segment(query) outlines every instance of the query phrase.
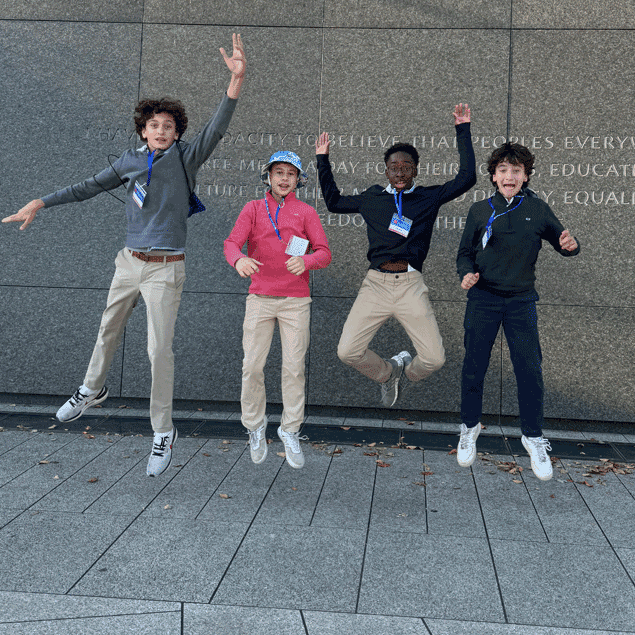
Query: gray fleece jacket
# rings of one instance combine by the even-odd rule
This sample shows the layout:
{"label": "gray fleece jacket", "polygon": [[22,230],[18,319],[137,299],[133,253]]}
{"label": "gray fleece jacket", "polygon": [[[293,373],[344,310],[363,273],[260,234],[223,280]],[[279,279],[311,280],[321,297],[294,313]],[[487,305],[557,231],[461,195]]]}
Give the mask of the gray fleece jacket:
{"label": "gray fleece jacket", "polygon": [[[86,200],[106,190],[114,189],[123,183],[126,189],[125,206],[128,221],[126,247],[133,249],[148,248],[183,250],[185,248],[189,207],[189,190],[176,142],[167,151],[155,154],[152,166],[151,179],[142,209],[135,203],[132,197],[136,181],[145,186],[148,174],[148,147],[137,150],[127,150],[112,165],[91,178],[43,197],[45,209],[57,205]],[[237,101],[225,95],[216,112],[192,142],[179,142],[183,155],[183,162],[189,178],[190,187],[194,188],[197,171],[208,158],[226,131],[234,111]]]}

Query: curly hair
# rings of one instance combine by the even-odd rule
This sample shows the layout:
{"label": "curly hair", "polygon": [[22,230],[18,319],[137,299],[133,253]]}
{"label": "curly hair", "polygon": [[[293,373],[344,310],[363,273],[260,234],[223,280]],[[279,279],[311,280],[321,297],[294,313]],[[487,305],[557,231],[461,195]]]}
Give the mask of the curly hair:
{"label": "curly hair", "polygon": [[508,142],[494,150],[488,161],[488,171],[490,175],[490,181],[494,183],[493,178],[497,165],[503,162],[507,162],[513,165],[523,165],[527,176],[526,184],[529,183],[531,173],[533,169],[535,157],[526,146]]}
{"label": "curly hair", "polygon": [[392,146],[385,151],[384,156],[384,161],[386,165],[391,155],[398,152],[402,152],[410,155],[414,162],[415,166],[418,166],[419,162],[419,156],[418,152],[415,147],[409,144],[403,143],[397,143]]}
{"label": "curly hair", "polygon": [[188,125],[188,119],[183,105],[180,101],[171,99],[166,96],[158,100],[146,99],[139,101],[135,108],[134,122],[137,134],[142,138],[142,130],[146,125],[147,121],[157,114],[164,113],[171,115],[175,122],[176,132],[180,139],[186,130]]}

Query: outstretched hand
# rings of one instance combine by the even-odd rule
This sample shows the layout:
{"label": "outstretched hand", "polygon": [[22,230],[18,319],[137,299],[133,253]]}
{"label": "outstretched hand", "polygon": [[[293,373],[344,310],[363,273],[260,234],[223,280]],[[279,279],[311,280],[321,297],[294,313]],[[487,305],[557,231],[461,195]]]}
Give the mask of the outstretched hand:
{"label": "outstretched hand", "polygon": [[232,35],[233,45],[233,50],[232,55],[230,58],[223,47],[219,49],[229,69],[235,77],[243,77],[245,73],[246,61],[244,50],[240,34],[234,34]]}
{"label": "outstretched hand", "polygon": [[577,242],[573,236],[571,236],[568,230],[564,230],[559,238],[559,243],[561,248],[567,251],[574,251],[578,246]]}
{"label": "outstretched hand", "polygon": [[315,143],[316,155],[323,154],[328,155],[330,147],[329,134],[323,131]]}
{"label": "outstretched hand", "polygon": [[2,219],[2,223],[15,222],[23,222],[19,229],[24,230],[35,218],[38,211],[44,207],[44,202],[40,199],[36,199],[31,201],[17,212],[17,213]]}
{"label": "outstretched hand", "polygon": [[468,104],[456,104],[453,114],[455,121],[455,126],[463,123],[469,123],[471,120],[471,112]]}

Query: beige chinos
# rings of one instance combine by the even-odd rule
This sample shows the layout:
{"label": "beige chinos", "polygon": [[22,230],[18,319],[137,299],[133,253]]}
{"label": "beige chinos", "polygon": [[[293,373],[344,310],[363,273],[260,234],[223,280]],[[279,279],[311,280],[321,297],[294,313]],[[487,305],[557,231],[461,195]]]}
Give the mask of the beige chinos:
{"label": "beige chinos", "polygon": [[[129,249],[125,248],[118,253],[115,262],[116,266],[98,336],[84,381],[86,387],[93,390],[99,390],[103,387],[114,356],[131,313],[141,294],[146,305],[147,319],[148,353],[151,365],[152,379],[150,402],[150,418],[154,432],[163,433],[172,431],[172,407],[174,376],[174,358],[172,347],[175,325],[185,279],[185,260],[174,262],[145,262],[133,256]],[[153,252],[153,255],[167,252]]]}
{"label": "beige chinos", "polygon": [[281,379],[283,410],[281,425],[283,431],[291,433],[298,432],[304,419],[305,397],[305,357],[310,337],[310,297],[279,297],[249,294],[247,298],[243,330],[243,344],[244,356],[242,374],[241,407],[243,425],[250,430],[256,430],[264,420],[266,405],[266,394],[264,380],[264,368],[271,345],[276,321],[279,327],[282,352],[282,370]]}
{"label": "beige chinos", "polygon": [[414,382],[424,379],[443,366],[445,359],[445,352],[435,316],[428,295],[428,290],[420,272],[386,273],[369,269],[345,323],[338,347],[338,358],[376,382],[383,383],[389,379],[393,366],[368,348],[371,341],[381,326],[391,317],[396,318],[403,327],[415,347],[416,355],[406,369],[406,377]]}

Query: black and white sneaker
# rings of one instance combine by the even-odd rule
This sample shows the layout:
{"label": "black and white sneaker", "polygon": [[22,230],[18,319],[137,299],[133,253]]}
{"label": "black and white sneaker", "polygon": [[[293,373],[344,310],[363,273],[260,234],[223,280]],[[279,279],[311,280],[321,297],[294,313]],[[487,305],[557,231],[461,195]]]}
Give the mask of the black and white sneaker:
{"label": "black and white sneaker", "polygon": [[108,389],[104,386],[100,391],[89,393],[84,386],[80,386],[73,396],[64,403],[57,412],[56,416],[59,421],[64,423],[73,421],[81,417],[85,410],[102,402],[108,397]]}
{"label": "black and white sneaker", "polygon": [[151,477],[158,476],[169,468],[172,458],[172,448],[178,437],[178,433],[175,426],[169,433],[154,433],[154,438],[152,451],[150,455],[147,467],[147,476]]}

